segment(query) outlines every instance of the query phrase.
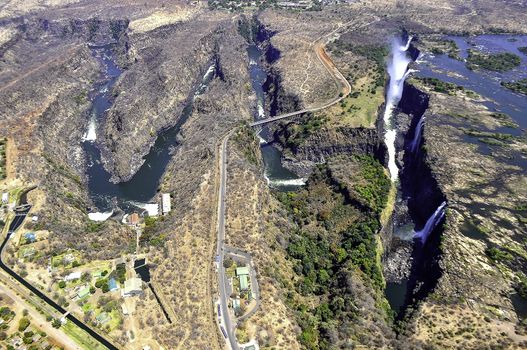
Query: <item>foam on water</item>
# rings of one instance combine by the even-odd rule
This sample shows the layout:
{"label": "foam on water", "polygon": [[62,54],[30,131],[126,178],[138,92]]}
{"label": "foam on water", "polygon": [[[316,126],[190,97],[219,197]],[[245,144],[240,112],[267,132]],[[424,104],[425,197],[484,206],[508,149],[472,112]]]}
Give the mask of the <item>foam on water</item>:
{"label": "foam on water", "polygon": [[288,179],[272,180],[266,175],[268,174],[264,174],[264,177],[268,184],[268,185],[273,186],[304,186],[306,183],[307,179],[303,178],[293,179]]}
{"label": "foam on water", "polygon": [[113,211],[109,211],[111,212],[97,212],[89,213],[88,216],[90,220],[98,222],[103,222],[105,221],[113,215]]}
{"label": "foam on water", "polygon": [[87,132],[85,134],[82,139],[84,141],[92,141],[92,142],[96,140],[96,122],[95,117],[92,116],[89,123]]}
{"label": "foam on water", "polygon": [[160,215],[159,214],[159,205],[156,203],[145,203],[135,202],[131,202],[131,204],[146,211],[148,214],[148,216],[152,216],[152,217]]}

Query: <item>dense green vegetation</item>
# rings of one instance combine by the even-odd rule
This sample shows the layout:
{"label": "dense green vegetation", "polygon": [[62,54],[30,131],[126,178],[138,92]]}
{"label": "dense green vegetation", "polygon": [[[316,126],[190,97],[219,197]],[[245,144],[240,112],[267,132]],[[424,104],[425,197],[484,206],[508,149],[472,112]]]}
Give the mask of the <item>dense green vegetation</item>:
{"label": "dense green vegetation", "polygon": [[110,274],[110,278],[115,278],[119,283],[124,284],[124,283],[126,279],[126,265],[123,263],[117,265],[115,271],[111,271],[113,272]]}
{"label": "dense green vegetation", "polygon": [[516,128],[518,127],[518,124],[514,122],[510,116],[504,113],[496,112],[495,112],[491,114],[491,117],[499,121],[500,125],[505,127]]}
{"label": "dense green vegetation", "polygon": [[522,297],[527,299],[527,278],[523,276],[522,276],[516,286],[516,289],[519,295]]}
{"label": "dense green vegetation", "polygon": [[359,172],[355,178],[355,182],[352,187],[352,190],[358,194],[354,197],[364,206],[373,210],[375,214],[379,215],[386,206],[386,200],[391,187],[391,180],[385,175],[385,171],[382,165],[376,160],[370,156],[354,156],[359,165]]}
{"label": "dense green vegetation", "polygon": [[386,74],[385,67],[385,59],[389,52],[388,48],[385,46],[375,46],[371,45],[361,46],[357,46],[338,39],[328,45],[329,49],[337,56],[342,55],[344,51],[350,51],[354,53],[365,57],[375,64],[375,71],[373,75],[374,81],[374,86],[370,89],[374,91],[376,87],[384,87]]}
{"label": "dense green vegetation", "polygon": [[145,226],[140,238],[141,243],[160,247],[165,245],[166,239],[166,234],[162,233],[159,233],[159,221],[163,220],[163,217],[158,218],[146,216],[144,220]]}
{"label": "dense green vegetation", "polygon": [[308,116],[306,120],[302,123],[298,124],[296,123],[292,123],[283,128],[284,132],[284,138],[281,142],[288,148],[294,149],[300,146],[307,138],[318,130],[323,126],[326,121],[323,117],[319,116]]}
{"label": "dense green vegetation", "polygon": [[514,54],[506,52],[507,53],[486,54],[475,50],[469,49],[468,51],[467,64],[467,68],[472,69],[481,68],[493,71],[502,72],[508,71],[520,65],[521,61],[520,57]]}
{"label": "dense green vegetation", "polygon": [[514,137],[510,134],[493,132],[482,131],[471,129],[464,130],[465,134],[470,136],[477,137],[479,141],[487,144],[494,145],[505,145],[513,140]]}
{"label": "dense green vegetation", "polygon": [[18,329],[21,332],[25,331],[25,330],[30,324],[29,318],[23,317],[19,320]]}
{"label": "dense green vegetation", "polygon": [[462,86],[457,85],[452,83],[445,82],[436,78],[426,77],[418,77],[417,80],[430,87],[436,92],[442,93],[450,95],[456,95],[457,92],[463,92],[471,97],[475,97],[478,95],[474,92],[466,89]]}
{"label": "dense green vegetation", "polygon": [[75,101],[77,105],[79,105],[83,104],[87,102],[87,95],[88,95],[86,90],[82,90],[78,95],[74,96],[74,101]]}
{"label": "dense green vegetation", "polygon": [[389,52],[387,47],[383,46],[358,46],[354,48],[355,52],[366,57],[371,60],[375,62],[376,68],[376,74],[374,75],[375,81],[375,87],[384,87],[386,82],[385,79],[386,75],[385,66],[385,59]]}
{"label": "dense green vegetation", "polygon": [[[355,279],[362,280],[380,294],[384,287],[384,282],[378,258],[377,233],[380,228],[378,213],[384,208],[387,198],[390,182],[381,165],[371,157],[361,156],[358,157],[338,159],[337,171],[327,164],[318,167],[311,176],[305,189],[295,192],[279,192],[275,194],[286,209],[296,228],[290,235],[286,249],[288,257],[294,264],[294,271],[298,278],[293,288],[301,297],[295,297],[293,292],[287,295],[287,304],[295,311],[299,325],[302,329],[300,340],[305,348],[315,350],[332,349],[332,343],[329,335],[341,331],[341,326],[357,318],[359,310],[355,304],[353,292],[350,288],[350,281]],[[318,296],[316,305],[308,305],[302,297]],[[348,179],[342,178],[342,174],[351,174],[350,169],[361,169]],[[331,174],[339,172],[336,177]]]}
{"label": "dense green vegetation", "polygon": [[523,94],[527,95],[527,78],[526,78],[513,82],[501,82],[501,85],[513,91]]}
{"label": "dense green vegetation", "polygon": [[245,158],[252,164],[259,164],[260,160],[260,156],[258,148],[258,140],[254,131],[253,128],[246,124],[245,124],[236,131],[232,137],[232,140],[237,144],[237,148],[241,150]]}
{"label": "dense green vegetation", "polygon": [[512,261],[514,258],[512,254],[506,250],[495,247],[490,247],[485,250],[486,255],[488,256],[490,260],[496,263],[500,263],[498,262],[504,263]]}
{"label": "dense green vegetation", "polygon": [[436,55],[448,54],[449,57],[455,59],[460,60],[459,53],[460,51],[455,41],[450,39],[440,39],[434,42],[434,46],[431,47],[430,52]]}

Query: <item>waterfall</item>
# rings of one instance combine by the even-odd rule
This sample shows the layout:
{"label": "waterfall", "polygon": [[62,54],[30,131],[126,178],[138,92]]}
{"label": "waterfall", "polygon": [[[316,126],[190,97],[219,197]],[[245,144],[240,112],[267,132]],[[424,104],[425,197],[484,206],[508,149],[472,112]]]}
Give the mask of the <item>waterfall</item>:
{"label": "waterfall", "polygon": [[395,161],[396,152],[395,148],[396,130],[392,122],[392,115],[401,98],[403,90],[404,82],[410,71],[407,70],[408,66],[411,61],[407,54],[408,49],[413,37],[409,37],[406,44],[401,43],[400,39],[393,39],[391,47],[391,59],[388,65],[388,73],[390,77],[386,100],[386,107],[383,119],[386,130],[385,135],[385,141],[388,151],[389,160],[388,165],[392,181],[398,180],[398,168]]}
{"label": "waterfall", "polygon": [[82,139],[84,141],[95,141],[96,139],[96,117],[92,110],[92,115],[89,122],[88,129]]}
{"label": "waterfall", "polygon": [[418,231],[414,234],[414,238],[419,238],[424,245],[429,235],[440,222],[444,218],[445,214],[446,201],[444,201],[436,210],[432,215],[427,221],[423,229]]}
{"label": "waterfall", "polygon": [[207,70],[202,78],[202,82],[196,90],[194,94],[193,99],[194,100],[200,95],[204,92],[207,87],[209,82],[213,78],[216,71],[216,67],[215,63],[212,63]]}
{"label": "waterfall", "polygon": [[411,151],[412,153],[416,153],[417,149],[418,148],[421,141],[421,138],[424,126],[425,117],[423,115],[419,120],[417,126],[416,125],[414,136],[411,145]]}

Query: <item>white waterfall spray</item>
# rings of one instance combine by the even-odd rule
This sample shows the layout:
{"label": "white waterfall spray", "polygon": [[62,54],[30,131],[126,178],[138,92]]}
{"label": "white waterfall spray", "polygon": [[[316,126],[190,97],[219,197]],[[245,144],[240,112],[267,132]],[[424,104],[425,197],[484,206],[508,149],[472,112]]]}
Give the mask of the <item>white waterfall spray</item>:
{"label": "white waterfall spray", "polygon": [[419,231],[414,234],[414,238],[419,238],[424,245],[427,239],[430,234],[440,222],[444,218],[445,214],[446,201],[444,201],[436,210],[432,215],[427,221],[423,229]]}
{"label": "white waterfall spray", "polygon": [[265,110],[263,105],[263,101],[259,100],[257,104],[258,116],[259,119],[265,119]]}
{"label": "white waterfall spray", "polygon": [[264,177],[267,182],[269,186],[298,186],[304,186],[306,183],[307,179],[304,178],[292,179],[271,180],[268,176],[267,173],[264,173]]}
{"label": "white waterfall spray", "polygon": [[392,46],[391,50],[392,54],[391,60],[388,66],[388,72],[390,79],[386,99],[386,107],[384,115],[385,135],[385,141],[388,151],[389,160],[388,161],[388,167],[390,172],[391,180],[395,182],[398,178],[398,168],[395,161],[396,152],[395,148],[396,130],[392,122],[392,115],[394,110],[397,106],[401,98],[403,90],[404,82],[410,71],[406,70],[411,60],[406,53],[413,37],[409,37],[408,42],[404,44],[399,40],[395,38],[392,42]]}
{"label": "white waterfall spray", "polygon": [[419,120],[417,126],[416,125],[414,136],[411,145],[411,152],[415,154],[419,145],[421,141],[421,138],[424,126],[424,122],[426,118],[423,115]]}
{"label": "white waterfall spray", "polygon": [[82,141],[95,141],[96,139],[96,117],[94,111],[92,111],[92,112],[88,126],[88,128],[82,139]]}
{"label": "white waterfall spray", "polygon": [[196,90],[194,94],[193,99],[194,100],[205,91],[206,88],[209,80],[212,79],[212,78],[216,71],[216,67],[215,63],[212,63],[207,70],[202,78],[202,82]]}

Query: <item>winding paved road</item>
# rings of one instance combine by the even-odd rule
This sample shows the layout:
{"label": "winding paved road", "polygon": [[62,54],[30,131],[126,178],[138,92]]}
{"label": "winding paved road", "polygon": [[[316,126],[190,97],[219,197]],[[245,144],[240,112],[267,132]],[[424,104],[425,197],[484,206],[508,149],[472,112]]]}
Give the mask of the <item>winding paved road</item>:
{"label": "winding paved road", "polygon": [[[220,301],[221,318],[220,327],[224,324],[228,344],[232,350],[239,350],[239,348],[235,334],[235,327],[232,323],[229,311],[228,304],[229,295],[227,295],[226,286],[227,282],[223,263],[225,256],[225,204],[227,172],[227,144],[230,137],[235,129],[231,129],[223,138],[219,151],[219,173],[217,225],[217,246],[216,250],[218,266],[218,285]],[[313,41],[318,59],[324,65],[335,81],[341,88],[339,94],[332,100],[320,106],[309,108],[272,117],[251,123],[250,126],[257,126],[309,112],[315,112],[330,107],[344,99],[351,91],[352,87],[347,80],[336,67],[325,51],[324,47],[327,42],[322,43],[323,38],[329,38],[343,28],[348,26],[351,22],[349,22],[322,36]],[[357,27],[355,29],[367,26],[380,20],[376,17],[373,21]],[[257,311],[257,307],[251,311],[251,315]]]}
{"label": "winding paved road", "polygon": [[[283,114],[276,116],[256,121],[248,125],[257,126],[299,115],[310,112],[316,112],[330,107],[336,104],[348,96],[351,92],[352,88],[350,84],[338,69],[325,51],[325,46],[328,39],[339,31],[344,27],[346,27],[352,22],[349,22],[318,38],[311,44],[314,45],[318,60],[321,62],[333,78],[336,83],[342,87],[338,95],[333,99],[323,105]],[[355,30],[368,26],[380,20],[376,16],[373,20],[353,29]],[[325,42],[321,41],[326,38]]]}

